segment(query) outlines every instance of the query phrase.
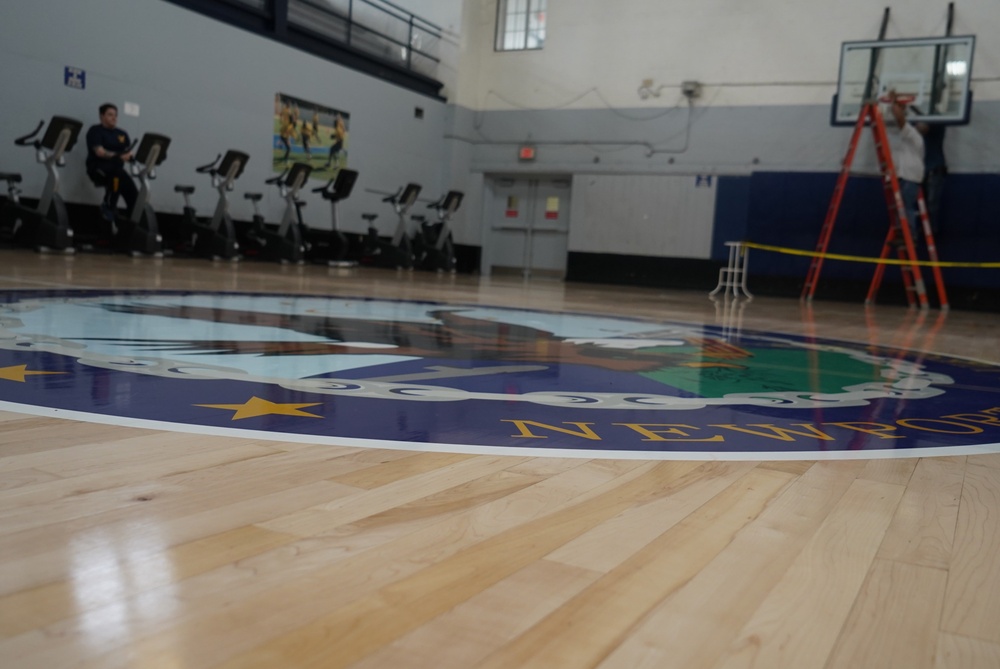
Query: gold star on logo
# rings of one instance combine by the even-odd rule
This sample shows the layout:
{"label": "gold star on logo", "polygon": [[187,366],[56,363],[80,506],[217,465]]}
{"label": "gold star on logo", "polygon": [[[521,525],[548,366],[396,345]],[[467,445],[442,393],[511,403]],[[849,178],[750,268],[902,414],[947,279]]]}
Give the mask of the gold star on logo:
{"label": "gold star on logo", "polygon": [[27,371],[27,365],[19,365],[0,368],[0,379],[25,383],[26,376],[39,375],[65,374],[65,372],[29,371]]}
{"label": "gold star on logo", "polygon": [[199,404],[194,406],[235,411],[232,420],[271,415],[282,415],[321,418],[320,416],[300,410],[303,408],[317,406],[322,403],[305,403],[301,404],[283,403],[275,403],[255,396],[243,404]]}

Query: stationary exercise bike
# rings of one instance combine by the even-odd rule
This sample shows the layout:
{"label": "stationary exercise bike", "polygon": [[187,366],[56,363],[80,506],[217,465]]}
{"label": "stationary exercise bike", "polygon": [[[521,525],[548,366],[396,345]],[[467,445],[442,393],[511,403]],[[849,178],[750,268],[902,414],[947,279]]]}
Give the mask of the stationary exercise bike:
{"label": "stationary exercise bike", "polygon": [[19,183],[23,180],[21,173],[1,173],[0,180],[7,182],[8,198],[0,215],[4,227],[9,226],[11,237],[15,242],[43,251],[54,250],[73,253],[73,233],[64,202],[59,194],[59,169],[65,165],[64,154],[72,149],[75,144],[82,126],[81,122],[67,117],[53,116],[42,139],[34,139],[46,123],[41,120],[34,131],[14,141],[19,146],[33,146],[36,151],[36,160],[45,166],[48,176],[36,208],[30,208],[21,203]]}
{"label": "stationary exercise bike", "polygon": [[300,226],[306,246],[306,256],[309,260],[326,263],[330,266],[349,267],[356,265],[356,262],[346,260],[349,245],[346,237],[338,228],[338,202],[347,198],[351,194],[359,172],[347,169],[340,169],[336,177],[323,186],[313,189],[313,192],[321,193],[323,198],[331,203],[331,230],[312,228],[304,224],[301,217],[301,202],[297,201]]}
{"label": "stationary exercise bike", "polygon": [[418,228],[414,235],[413,246],[416,265],[421,268],[436,271],[454,272],[456,267],[452,236],[449,227],[450,218],[460,206],[464,196],[461,191],[451,191],[427,207],[435,210],[437,218],[432,224],[421,217]]}
{"label": "stationary exercise bike", "polygon": [[296,200],[299,192],[311,173],[313,167],[304,163],[297,162],[276,177],[266,180],[268,184],[276,185],[286,203],[285,209],[280,225],[267,224],[256,206],[263,196],[259,193],[246,193],[244,197],[252,202],[254,209],[253,224],[246,237],[254,243],[260,256],[289,263],[303,263],[305,256],[305,243],[302,237]]}
{"label": "stationary exercise bike", "polygon": [[385,267],[412,269],[414,260],[411,241],[407,228],[406,214],[415,202],[422,188],[419,184],[409,183],[394,194],[382,200],[392,205],[399,221],[392,239],[379,238],[378,231],[373,224],[378,215],[371,214],[362,215],[369,225],[361,261]]}
{"label": "stationary exercise bike", "polygon": [[185,202],[183,213],[184,237],[189,240],[190,250],[200,256],[216,259],[238,260],[240,249],[234,225],[229,213],[228,191],[233,190],[235,181],[242,173],[249,158],[248,154],[229,149],[223,157],[220,153],[211,163],[196,168],[196,172],[210,175],[212,187],[218,191],[218,200],[212,219],[199,218],[195,209],[190,203],[190,196],[195,190],[195,186],[183,185],[175,186],[174,191],[182,194]]}
{"label": "stationary exercise bike", "polygon": [[162,255],[162,238],[155,213],[151,205],[151,193],[150,182],[156,177],[154,169],[166,159],[167,151],[171,141],[169,137],[153,133],[145,133],[130,163],[130,171],[138,180],[140,184],[136,200],[117,234],[118,243],[134,255]]}

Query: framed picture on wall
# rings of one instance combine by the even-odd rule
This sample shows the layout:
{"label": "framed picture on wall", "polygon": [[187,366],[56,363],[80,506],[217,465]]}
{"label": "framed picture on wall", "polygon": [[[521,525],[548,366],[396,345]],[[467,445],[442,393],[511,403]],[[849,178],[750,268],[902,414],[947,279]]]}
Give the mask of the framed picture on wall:
{"label": "framed picture on wall", "polygon": [[273,138],[273,155],[272,166],[274,172],[281,173],[295,162],[306,163],[313,168],[311,177],[320,180],[328,180],[348,164],[350,116],[347,112],[277,92],[274,101]]}

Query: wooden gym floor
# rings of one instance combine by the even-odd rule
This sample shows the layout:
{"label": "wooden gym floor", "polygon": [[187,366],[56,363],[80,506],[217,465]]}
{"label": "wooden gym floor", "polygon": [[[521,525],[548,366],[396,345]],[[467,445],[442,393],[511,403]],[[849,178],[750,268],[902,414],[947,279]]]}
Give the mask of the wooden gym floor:
{"label": "wooden gym floor", "polygon": [[[371,449],[159,431],[0,411],[0,664],[4,669],[74,667],[208,667],[630,668],[992,668],[1000,667],[1000,453],[945,457],[800,461],[681,461],[502,456]],[[0,250],[0,289],[129,288],[358,296],[610,314],[719,325],[724,316],[703,293],[353,269],[97,256],[41,256],[18,250]],[[742,328],[905,346],[1000,364],[1000,315],[981,313],[919,314],[902,308],[817,302],[809,314],[794,300],[757,298],[739,312]],[[982,389],[983,406],[1000,407],[1000,375]]]}

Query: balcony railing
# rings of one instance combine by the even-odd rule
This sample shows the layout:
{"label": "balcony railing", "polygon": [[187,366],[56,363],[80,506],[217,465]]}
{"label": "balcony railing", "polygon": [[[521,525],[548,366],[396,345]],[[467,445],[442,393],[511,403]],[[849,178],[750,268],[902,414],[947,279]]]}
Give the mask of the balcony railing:
{"label": "balcony railing", "polygon": [[288,0],[288,23],[295,28],[314,32],[395,64],[431,77],[435,76],[439,60],[438,51],[442,33],[441,28],[385,0]]}
{"label": "balcony railing", "polygon": [[387,0],[167,0],[173,3],[346,65],[432,95],[438,95],[442,84],[436,80],[443,29],[438,26]]}

